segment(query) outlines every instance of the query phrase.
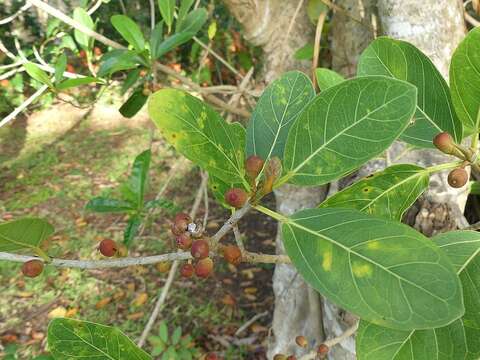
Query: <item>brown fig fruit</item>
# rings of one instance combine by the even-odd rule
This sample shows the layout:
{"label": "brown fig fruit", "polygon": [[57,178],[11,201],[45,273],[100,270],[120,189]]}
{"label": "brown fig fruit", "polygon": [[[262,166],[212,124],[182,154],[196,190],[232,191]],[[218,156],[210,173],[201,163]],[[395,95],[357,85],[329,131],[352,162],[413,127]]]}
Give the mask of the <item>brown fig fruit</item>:
{"label": "brown fig fruit", "polygon": [[198,277],[205,278],[209,277],[212,272],[214,264],[212,260],[213,259],[211,259],[207,257],[198,261],[195,266],[195,273]]}
{"label": "brown fig fruit", "polygon": [[295,340],[296,344],[299,346],[303,348],[306,348],[308,346],[308,342],[306,338],[303,336],[297,336]]}
{"label": "brown fig fruit", "polygon": [[118,249],[118,246],[114,240],[109,239],[106,239],[102,240],[99,246],[99,250],[101,254],[107,257],[111,257],[115,255]]}
{"label": "brown fig fruit", "polygon": [[238,265],[242,260],[242,255],[240,250],[238,246],[232,245],[228,245],[223,248],[223,252],[224,258],[227,262],[234,265]]}
{"label": "brown fig fruit", "polygon": [[468,182],[469,176],[466,170],[462,168],[458,168],[453,170],[448,174],[448,179],[447,177],[448,183],[449,185],[454,188],[458,188],[462,187]]}
{"label": "brown fig fruit", "polygon": [[446,132],[443,132],[436,135],[433,140],[433,143],[436,148],[442,152],[446,154],[451,154],[454,152],[455,148],[455,143],[453,139],[450,134]]}
{"label": "brown fig fruit", "polygon": [[226,203],[233,207],[238,209],[244,206],[248,199],[248,195],[247,194],[243,189],[239,188],[233,188],[228,190],[227,190],[225,194],[225,199]]}
{"label": "brown fig fruit", "polygon": [[320,344],[317,350],[317,353],[321,359],[324,359],[328,353],[329,351],[329,347],[325,344]]}
{"label": "brown fig fruit", "polygon": [[42,273],[44,265],[42,261],[38,260],[29,260],[22,265],[22,272],[25,276],[30,277],[36,277]]}
{"label": "brown fig fruit", "polygon": [[209,245],[207,241],[202,239],[198,239],[200,240],[195,240],[192,244],[191,249],[191,253],[194,258],[199,259],[203,259],[209,256]]}
{"label": "brown fig fruit", "polygon": [[192,243],[192,241],[191,237],[189,233],[186,232],[181,234],[176,237],[176,241],[178,248],[182,249],[183,250],[187,250],[191,247]]}
{"label": "brown fig fruit", "polygon": [[192,277],[194,273],[194,269],[192,265],[192,264],[187,263],[182,266],[180,270],[180,273],[182,277],[188,278]]}
{"label": "brown fig fruit", "polygon": [[171,228],[173,234],[175,235],[179,235],[187,231],[189,223],[193,222],[191,218],[188,214],[184,213],[178,213],[175,217],[174,221]]}
{"label": "brown fig fruit", "polygon": [[263,168],[264,164],[264,160],[258,156],[256,155],[252,155],[247,158],[247,159],[245,163],[246,174],[249,179],[253,181],[254,180],[255,180]]}
{"label": "brown fig fruit", "polygon": [[283,354],[276,354],[275,356],[274,354],[273,360],[286,360],[287,358],[287,356]]}
{"label": "brown fig fruit", "polygon": [[292,355],[291,355],[287,357],[287,360],[297,360],[296,356]]}

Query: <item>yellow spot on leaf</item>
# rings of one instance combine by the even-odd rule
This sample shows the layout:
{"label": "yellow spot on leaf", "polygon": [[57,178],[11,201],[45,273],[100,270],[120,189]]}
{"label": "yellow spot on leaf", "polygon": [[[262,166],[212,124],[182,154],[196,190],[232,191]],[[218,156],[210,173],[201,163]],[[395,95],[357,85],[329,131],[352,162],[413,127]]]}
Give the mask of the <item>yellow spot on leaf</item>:
{"label": "yellow spot on leaf", "polygon": [[324,253],[323,256],[322,266],[325,271],[329,271],[331,270],[332,262],[332,251],[328,251]]}
{"label": "yellow spot on leaf", "polygon": [[367,246],[368,249],[375,250],[380,248],[380,243],[378,241],[375,241],[368,243]]}
{"label": "yellow spot on leaf", "polygon": [[354,262],[352,266],[352,270],[355,276],[359,278],[371,276],[373,271],[371,265],[363,263],[363,264],[356,262]]}

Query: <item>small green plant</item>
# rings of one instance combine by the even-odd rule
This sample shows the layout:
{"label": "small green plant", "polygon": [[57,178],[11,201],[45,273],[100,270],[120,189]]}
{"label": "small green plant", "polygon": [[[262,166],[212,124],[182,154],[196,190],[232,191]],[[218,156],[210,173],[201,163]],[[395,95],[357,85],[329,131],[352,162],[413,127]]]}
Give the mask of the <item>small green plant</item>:
{"label": "small green plant", "polygon": [[158,335],[153,335],[148,338],[149,343],[152,345],[152,355],[162,360],[186,360],[197,359],[199,354],[198,350],[195,348],[193,340],[190,335],[182,335],[182,329],[180,326],[176,327],[170,335],[166,322],[161,321],[159,327]]}

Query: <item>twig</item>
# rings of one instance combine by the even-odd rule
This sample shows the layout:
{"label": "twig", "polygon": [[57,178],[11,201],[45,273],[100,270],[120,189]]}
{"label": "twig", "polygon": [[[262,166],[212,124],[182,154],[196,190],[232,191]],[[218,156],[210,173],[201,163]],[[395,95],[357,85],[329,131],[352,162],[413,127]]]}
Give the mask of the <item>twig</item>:
{"label": "twig", "polygon": [[468,230],[475,231],[480,230],[480,222],[477,222],[475,223],[463,228],[462,230]]}
{"label": "twig", "polygon": [[211,237],[212,243],[217,244],[222,237],[229,232],[232,228],[244,215],[250,211],[251,207],[252,206],[248,203],[245,205],[240,209],[235,212],[224,224],[217,232],[216,234]]}
{"label": "twig", "polygon": [[326,17],[327,13],[325,10],[324,12],[320,13],[317,23],[315,37],[314,49],[314,53],[312,63],[312,78],[314,87],[316,87],[317,83],[315,71],[318,65],[320,50],[320,46],[322,31]]}
{"label": "twig", "polygon": [[[179,265],[179,261],[177,260],[173,262],[173,263],[168,275],[167,281],[162,289],[159,297],[152,312],[148,321],[144,329],[138,342],[138,347],[143,347],[148,336],[155,322],[166,299],[170,288],[172,284]],[[208,181],[208,177],[203,176],[201,184],[196,196],[195,200],[189,215],[192,219],[195,218],[197,212],[204,192],[204,188],[206,188]]]}
{"label": "twig", "polygon": [[86,12],[90,15],[91,15],[102,5],[103,1],[104,0],[99,0]]}
{"label": "twig", "polygon": [[23,12],[29,9],[32,5],[27,2],[27,3],[22,6],[19,10],[12,15],[6,18],[0,20],[0,25],[4,25],[12,21],[16,18]]}
{"label": "twig", "polygon": [[0,122],[0,128],[4,126],[11,121],[19,114],[38,98],[48,89],[48,85],[42,85],[38,90],[19,106],[2,120]]}
{"label": "twig", "polygon": [[[207,225],[209,213],[209,203],[208,190],[207,186],[205,186],[203,187],[204,207],[204,215],[202,227],[205,230]],[[207,178],[207,182],[208,180],[208,173],[204,173],[204,175],[203,176]]]}
{"label": "twig", "polygon": [[0,76],[0,80],[8,79],[9,78],[19,72],[22,72],[26,70],[22,67],[20,68],[12,69],[12,70],[5,73],[1,75]]}
{"label": "twig", "polygon": [[284,45],[285,46],[288,40],[294,25],[296,21],[296,19],[299,13],[304,2],[304,0],[299,0],[297,6],[293,15],[290,21],[285,37],[283,41]]}
{"label": "twig", "polygon": [[149,0],[150,6],[150,14],[151,26],[151,30],[153,30],[154,29],[156,24],[155,19],[155,4],[154,0]]}
{"label": "twig", "polygon": [[[353,335],[357,331],[359,324],[358,320],[355,324],[345,330],[342,334],[337,337],[324,341],[323,344],[327,346],[330,349],[334,346],[340,343],[344,340]],[[318,354],[316,350],[313,351],[299,358],[299,360],[312,360],[316,359]]]}
{"label": "twig", "polygon": [[236,243],[242,255],[242,258],[245,257],[245,248],[237,225],[236,224],[232,227],[233,229],[234,235]]}
{"label": "twig", "polygon": [[263,254],[250,252],[246,251],[243,258],[242,257],[242,261],[252,263],[276,264],[291,264],[291,262],[290,258],[286,255],[279,255]]}
{"label": "twig", "polygon": [[246,322],[235,332],[234,336],[238,336],[257,320],[268,315],[269,313],[270,312],[267,311],[257,314],[251,318],[251,319]]}
{"label": "twig", "polygon": [[476,27],[480,26],[480,21],[477,20],[472,16],[465,10],[464,13],[465,20],[469,22],[469,23],[475,27]]}

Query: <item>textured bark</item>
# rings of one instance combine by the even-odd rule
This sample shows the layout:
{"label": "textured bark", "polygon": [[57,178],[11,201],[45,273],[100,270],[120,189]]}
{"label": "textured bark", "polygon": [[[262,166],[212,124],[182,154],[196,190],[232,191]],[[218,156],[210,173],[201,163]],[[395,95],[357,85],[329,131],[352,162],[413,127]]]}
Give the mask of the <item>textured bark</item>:
{"label": "textured bark", "polygon": [[[243,26],[246,38],[254,44],[262,47],[264,51],[264,70],[262,76],[266,83],[270,82],[286,71],[294,69],[303,71],[309,75],[311,63],[295,60],[293,55],[296,50],[313,40],[314,27],[309,21],[305,10],[306,0],[294,20],[293,17],[300,2],[287,0],[259,0],[255,1],[243,0],[224,0],[230,10]],[[294,342],[296,336],[303,335],[312,343],[320,343],[323,339],[320,298],[318,293],[305,284],[292,265],[276,265],[273,282],[275,298],[275,305],[271,335],[269,343],[268,355],[269,359],[278,353],[301,355],[301,350]],[[289,215],[300,209],[313,207],[319,204],[325,197],[325,188],[301,188],[290,186],[285,186],[276,191],[277,209],[281,213]],[[277,235],[277,253],[284,253],[280,230]],[[287,39],[288,28],[291,29]]]}

